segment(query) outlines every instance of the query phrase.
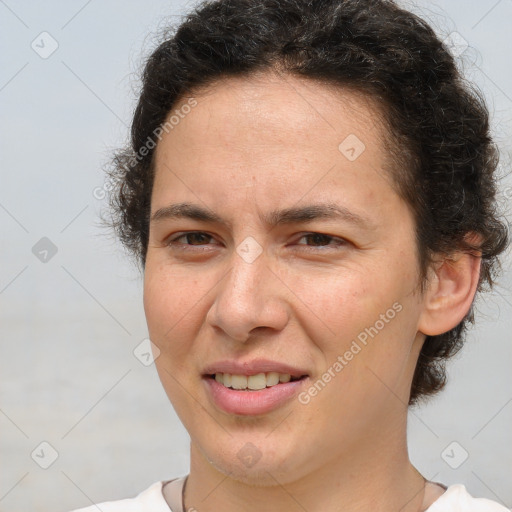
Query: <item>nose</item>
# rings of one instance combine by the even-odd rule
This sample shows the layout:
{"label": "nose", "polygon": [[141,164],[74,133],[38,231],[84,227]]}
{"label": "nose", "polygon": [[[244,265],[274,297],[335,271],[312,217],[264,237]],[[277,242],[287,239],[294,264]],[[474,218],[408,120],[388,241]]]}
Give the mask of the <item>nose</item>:
{"label": "nose", "polygon": [[279,331],[283,329],[289,320],[289,310],[285,295],[287,288],[271,269],[266,260],[265,253],[261,254],[255,261],[248,262],[237,253],[233,253],[231,267],[216,288],[215,299],[208,312],[206,320],[209,325],[222,331],[231,339],[240,342],[245,342],[259,331]]}

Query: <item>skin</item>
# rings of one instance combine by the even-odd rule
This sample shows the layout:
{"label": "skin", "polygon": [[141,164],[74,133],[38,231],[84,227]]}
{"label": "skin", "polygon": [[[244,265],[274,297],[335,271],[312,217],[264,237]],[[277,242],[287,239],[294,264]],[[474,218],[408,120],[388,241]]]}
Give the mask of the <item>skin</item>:
{"label": "skin", "polygon": [[[144,281],[144,304],[151,341],[161,350],[156,364],[163,386],[191,439],[191,468],[185,490],[185,505],[200,511],[309,511],[362,510],[415,512],[439,496],[424,492],[424,479],[409,461],[406,439],[407,406],[415,364],[426,334],[439,334],[458,324],[471,306],[478,278],[479,258],[459,253],[435,263],[426,292],[418,293],[419,273],[411,209],[395,192],[388,170],[390,164],[382,139],[387,135],[379,122],[379,105],[355,92],[293,77],[268,73],[261,75],[223,80],[194,95],[198,103],[158,144],[155,157],[155,179],[151,202],[151,214],[172,203],[189,202],[209,209],[229,222],[228,226],[190,219],[163,219],[151,222]],[[263,357],[306,369],[310,377],[302,389],[307,390],[346,352],[364,329],[374,325],[396,303],[401,309],[307,405],[294,399],[268,414],[249,416],[229,414],[212,404],[200,375],[205,365],[224,359],[248,360]],[[366,227],[344,219],[321,219],[270,228],[259,218],[271,210],[331,201],[367,219]],[[337,147],[351,133],[367,148],[352,162]],[[236,250],[249,235],[262,247],[262,253],[250,264]],[[249,468],[236,454],[250,441],[262,457]],[[199,231],[205,235],[178,238],[182,233]],[[312,233],[326,234],[333,238],[307,237]]]}

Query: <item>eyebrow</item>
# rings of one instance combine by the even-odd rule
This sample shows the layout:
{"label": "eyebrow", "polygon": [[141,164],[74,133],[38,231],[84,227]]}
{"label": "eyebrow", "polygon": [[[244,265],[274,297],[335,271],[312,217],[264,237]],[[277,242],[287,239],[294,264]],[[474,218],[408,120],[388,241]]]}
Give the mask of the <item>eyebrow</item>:
{"label": "eyebrow", "polygon": [[[259,218],[267,225],[273,227],[281,225],[309,222],[319,219],[326,219],[343,220],[365,229],[372,229],[376,226],[368,218],[351,211],[345,207],[334,203],[320,203],[298,207],[294,207],[278,210],[274,210]],[[164,220],[180,218],[184,218],[216,224],[231,228],[231,223],[210,210],[198,205],[184,202],[184,203],[171,204],[157,210],[151,217],[151,222],[155,223]]]}

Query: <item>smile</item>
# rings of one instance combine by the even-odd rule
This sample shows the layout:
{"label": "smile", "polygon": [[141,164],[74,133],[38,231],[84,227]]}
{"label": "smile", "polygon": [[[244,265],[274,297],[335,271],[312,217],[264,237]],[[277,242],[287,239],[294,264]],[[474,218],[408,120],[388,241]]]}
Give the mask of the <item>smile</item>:
{"label": "smile", "polygon": [[209,376],[210,378],[214,378],[218,383],[230,389],[252,391],[261,390],[266,388],[275,386],[281,383],[287,383],[291,381],[299,380],[304,377],[292,377],[290,374],[274,372],[270,372],[266,373],[260,373],[248,376],[240,374],[218,373]]}

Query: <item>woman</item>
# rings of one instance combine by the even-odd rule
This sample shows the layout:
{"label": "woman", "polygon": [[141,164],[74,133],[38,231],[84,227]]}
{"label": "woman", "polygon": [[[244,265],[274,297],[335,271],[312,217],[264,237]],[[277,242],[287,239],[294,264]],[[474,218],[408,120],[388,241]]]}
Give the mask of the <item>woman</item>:
{"label": "woman", "polygon": [[444,362],[460,348],[476,294],[493,281],[498,256],[507,246],[506,228],[494,214],[496,151],[490,138],[486,106],[462,81],[451,56],[426,23],[386,0],[222,0],[201,4],[150,57],[145,68],[142,91],[133,121],[131,147],[116,154],[113,176],[117,184],[112,199],[115,226],[122,241],[135,253],[144,271],[144,306],[158,372],[167,394],[191,438],[190,474],[167,482],[158,482],[136,498],[100,504],[101,511],[278,511],[506,511],[499,503],[471,496],[462,484],[449,486],[426,480],[409,461],[406,435],[407,407],[442,390],[445,381]]}

